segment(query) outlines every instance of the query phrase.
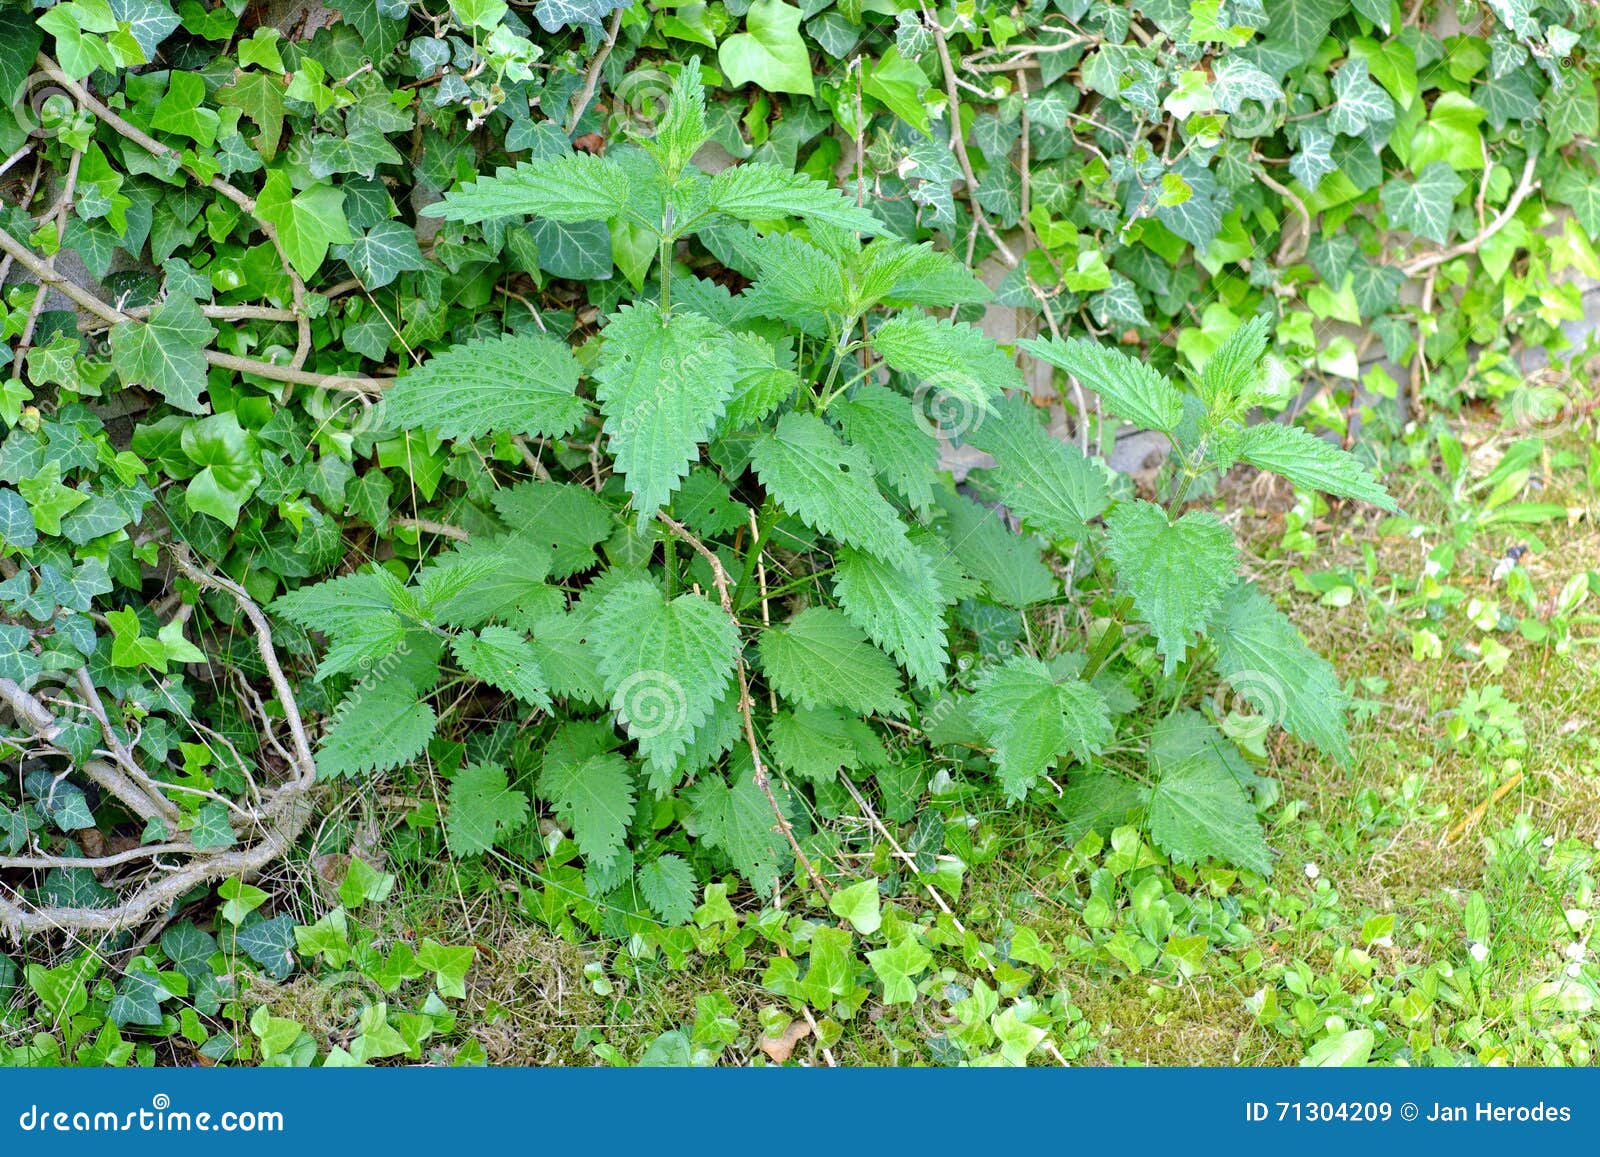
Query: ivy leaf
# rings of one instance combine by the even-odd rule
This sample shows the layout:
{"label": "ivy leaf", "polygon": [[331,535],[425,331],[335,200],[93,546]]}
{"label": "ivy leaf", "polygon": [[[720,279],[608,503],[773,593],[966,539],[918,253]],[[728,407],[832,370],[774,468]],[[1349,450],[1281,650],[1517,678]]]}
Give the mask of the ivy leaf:
{"label": "ivy leaf", "polygon": [[664,770],[672,768],[716,704],[729,692],[738,636],[728,616],[702,596],[688,592],[669,602],[651,581],[640,579],[620,585],[602,600],[591,627],[591,641],[600,653],[599,668],[611,706],[649,764]]}
{"label": "ivy leaf", "polygon": [[902,692],[900,675],[893,662],[867,640],[859,628],[839,611],[813,606],[801,612],[791,623],[762,631],[759,645],[762,667],[770,685],[785,698],[804,707],[837,706],[862,715],[878,713],[904,718],[908,706]]}
{"label": "ivy leaf", "polygon": [[217,331],[204,317],[195,301],[185,296],[171,296],[155,308],[146,321],[129,321],[114,327],[111,332],[111,364],[125,385],[144,386],[159,392],[169,404],[191,413],[205,413],[208,409],[200,400],[200,392],[206,388],[207,370],[205,352]]}
{"label": "ivy leaf", "polygon": [[1098,394],[1109,412],[1141,428],[1166,433],[1174,431],[1182,420],[1184,411],[1181,393],[1146,362],[1112,347],[1085,338],[1028,339],[1017,344],[1034,356],[1071,374],[1086,388]]}
{"label": "ivy leaf", "polygon": [[997,498],[1029,527],[1053,541],[1068,540],[1081,543],[1090,535],[1088,524],[1109,506],[1109,488],[1104,473],[1075,447],[1051,436],[1037,420],[1035,409],[1024,399],[1014,396],[997,405],[995,413],[966,435],[966,442],[996,458],[996,468],[989,476],[997,483]]}
{"label": "ivy leaf", "polygon": [[1569,206],[1588,237],[1600,237],[1600,180],[1583,162],[1573,163],[1568,162],[1548,183],[1548,192],[1552,198]]}
{"label": "ivy leaf", "polygon": [[1399,176],[1385,183],[1379,193],[1384,210],[1394,225],[1441,244],[1448,240],[1454,200],[1466,187],[1465,183],[1445,161],[1429,162],[1411,182]]}
{"label": "ivy leaf", "polygon": [[163,986],[159,978],[142,963],[136,962],[124,972],[123,979],[107,1008],[106,1016],[119,1027],[134,1025],[152,1026],[161,1024],[163,1018],[161,1006],[163,1002],[172,998],[172,994]]}
{"label": "ivy leaf", "polygon": [[8,487],[0,487],[0,538],[9,546],[26,549],[37,543],[37,531],[26,500],[16,491]]}
{"label": "ivy leaf", "polygon": [[633,781],[626,760],[615,753],[600,753],[583,759],[547,758],[539,779],[538,793],[551,803],[559,817],[572,828],[575,841],[587,862],[602,867],[610,865],[623,847],[634,810]]}
{"label": "ivy leaf", "polygon": [[450,783],[445,828],[451,851],[458,856],[469,857],[489,851],[499,840],[521,828],[526,822],[530,812],[530,802],[526,793],[510,786],[506,771],[497,765],[485,763],[472,763],[461,769]]}
{"label": "ivy leaf", "polygon": [[663,853],[642,866],[637,877],[640,890],[653,911],[670,927],[687,923],[692,917],[696,906],[695,878],[688,862],[675,853]]}
{"label": "ivy leaf", "polygon": [[1216,62],[1213,69],[1212,94],[1218,108],[1229,114],[1237,114],[1248,99],[1264,104],[1284,97],[1283,89],[1273,77],[1253,64],[1239,57],[1228,56]]}
{"label": "ivy leaf", "polygon": [[350,244],[335,246],[332,251],[335,258],[348,264],[367,289],[374,289],[388,285],[402,272],[428,268],[419,248],[414,230],[397,221],[390,220],[378,222]]}
{"label": "ivy leaf", "polygon": [[1237,550],[1232,531],[1211,513],[1195,511],[1184,515],[1173,524],[1161,508],[1143,500],[1119,503],[1107,517],[1108,551],[1115,565],[1118,589],[1132,599],[1136,612],[1154,631],[1166,674],[1171,675],[1191,644],[1198,640],[1221,599],[1236,584]]}
{"label": "ivy leaf", "polygon": [[1315,192],[1324,177],[1339,169],[1331,154],[1335,143],[1335,135],[1317,122],[1305,122],[1300,125],[1298,131],[1298,144],[1289,164],[1290,173],[1309,189]]}
{"label": "ivy leaf", "polygon": [[1393,122],[1396,110],[1390,96],[1371,79],[1367,60],[1352,57],[1333,76],[1332,86],[1337,98],[1328,115],[1328,126],[1336,133],[1349,136],[1362,136],[1372,126]]}
{"label": "ivy leaf", "polygon": [[576,394],[580,369],[570,349],[563,343],[539,334],[507,334],[455,345],[402,375],[384,398],[385,419],[403,429],[430,429],[447,438],[468,439],[498,431],[555,438],[568,434],[581,423],[586,406]]}
{"label": "ivy leaf", "polygon": [[294,971],[295,926],[297,921],[293,915],[284,914],[270,919],[258,919],[238,929],[235,938],[237,947],[274,979],[284,980]]}
{"label": "ivy leaf", "polygon": [[554,33],[566,27],[582,27],[597,32],[601,32],[603,20],[618,8],[626,7],[628,0],[539,0],[534,14],[541,27],[547,32]]}
{"label": "ivy leaf", "polygon": [[513,695],[523,702],[549,712],[552,706],[546,682],[536,653],[526,639],[517,632],[501,626],[487,626],[476,633],[464,632],[452,641],[452,650],[465,671],[477,678]]}
{"label": "ivy leaf", "polygon": [[1149,807],[1149,826],[1152,839],[1163,851],[1180,863],[1197,864],[1212,858],[1268,876],[1271,871],[1271,856],[1254,808],[1237,779],[1228,770],[1202,752],[1188,757],[1166,770],[1152,792]]}
{"label": "ivy leaf", "polygon": [[868,963],[883,986],[885,1004],[912,1003],[916,1000],[916,978],[926,971],[932,961],[932,953],[912,935],[906,935],[887,948],[873,950],[866,953]]}
{"label": "ivy leaf", "polygon": [[210,802],[196,812],[193,825],[190,831],[190,841],[196,849],[220,849],[233,846],[237,841],[237,834],[230,823],[228,807],[220,802]]}
{"label": "ivy leaf", "polygon": [[1391,513],[1399,509],[1394,500],[1354,456],[1299,427],[1264,421],[1242,431],[1234,448],[1238,458],[1262,469],[1280,474],[1302,489],[1332,494],[1369,502]]}
{"label": "ivy leaf", "polygon": [[883,225],[870,211],[857,206],[839,190],[823,182],[774,164],[751,162],[723,169],[712,178],[708,191],[708,202],[711,209],[742,221],[769,221],[790,216],[806,217],[816,222],[852,232],[874,234],[883,231]]}
{"label": "ivy leaf", "polygon": [[623,213],[629,202],[629,182],[626,170],[616,162],[584,153],[572,154],[497,170],[493,177],[479,177],[475,183],[447,192],[443,200],[422,208],[421,215],[474,224],[497,217],[534,216],[560,222],[604,221]]}
{"label": "ivy leaf", "polygon": [[971,701],[971,714],[995,749],[994,760],[1008,801],[1020,801],[1041,776],[1053,768],[1058,757],[1069,752],[1084,762],[1108,744],[1113,736],[1107,705],[1101,694],[1087,683],[1074,679],[1058,684],[1042,660],[1018,654],[1000,665],[988,668],[978,679]]}
{"label": "ivy leaf", "polygon": [[835,915],[848,921],[859,935],[871,937],[882,925],[880,890],[879,881],[874,877],[868,877],[848,887],[836,891],[828,901],[829,910]]}
{"label": "ivy leaf", "polygon": [[273,169],[267,177],[255,208],[256,217],[275,227],[280,244],[293,267],[302,278],[309,278],[320,268],[330,244],[354,242],[344,210],[344,191],[328,184],[315,184],[298,193],[294,192],[286,172]]}
{"label": "ivy leaf", "polygon": [[809,53],[799,31],[802,10],[779,0],[755,0],[745,13],[745,32],[727,37],[718,48],[718,60],[729,87],[737,88],[753,82],[768,92],[789,93],[811,97],[815,92]]}
{"label": "ivy leaf", "polygon": [[397,767],[419,756],[434,732],[438,720],[432,708],[402,682],[381,682],[375,687],[360,685],[347,696],[335,714],[333,725],[322,739],[316,758],[318,772],[323,778],[350,777]]}
{"label": "ivy leaf", "polygon": [[947,662],[945,613],[948,603],[935,577],[933,562],[921,548],[914,548],[921,557],[908,566],[897,566],[867,552],[847,549],[839,551],[834,579],[836,593],[847,616],[876,643],[897,657],[914,681],[927,688],[939,684]]}
{"label": "ivy leaf", "polygon": [[613,249],[610,231],[604,221],[566,222],[541,217],[528,223],[527,230],[537,250],[538,268],[554,276],[572,280],[603,280],[611,275],[613,264]]}
{"label": "ivy leaf", "polygon": [[1223,602],[1213,620],[1210,634],[1217,648],[1217,670],[1236,696],[1249,702],[1266,724],[1277,724],[1345,763],[1349,758],[1349,743],[1343,717],[1349,701],[1332,667],[1307,645],[1296,628],[1255,585],[1243,581]]}
{"label": "ivy leaf", "polygon": [[733,389],[735,368],[728,331],[702,315],[681,310],[666,316],[653,302],[624,306],[607,326],[595,379],[617,472],[624,475],[640,517],[649,518],[668,500],[699,454],[699,443],[709,437]]}
{"label": "ivy leaf", "polygon": [[910,565],[913,560],[905,528],[896,512],[877,489],[872,458],[866,449],[843,442],[821,419],[811,414],[792,412],[780,419],[775,429],[758,441],[752,456],[753,465],[768,494],[810,526],[840,542],[874,554],[890,562]]}

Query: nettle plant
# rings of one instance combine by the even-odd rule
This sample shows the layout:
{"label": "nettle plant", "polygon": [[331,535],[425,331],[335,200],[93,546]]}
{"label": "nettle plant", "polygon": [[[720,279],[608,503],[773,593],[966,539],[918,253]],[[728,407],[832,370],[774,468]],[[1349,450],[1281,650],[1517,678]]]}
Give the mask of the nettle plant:
{"label": "nettle plant", "polygon": [[[981,304],[988,291],[950,255],[894,238],[872,214],[827,185],[767,163],[707,173],[690,162],[708,137],[697,67],[684,67],[655,134],[597,156],[560,151],[453,190],[426,212],[495,233],[529,216],[560,224],[607,222],[636,289],[578,349],[532,328],[454,345],[403,376],[383,402],[384,426],[476,455],[487,439],[520,436],[537,446],[522,480],[495,464],[459,496],[454,544],[412,571],[396,560],[280,596],[271,610],[328,638],[316,678],[342,694],[316,754],[322,776],[369,777],[430,757],[450,780],[444,826],[453,853],[468,858],[498,847],[547,858],[547,870],[617,912],[671,925],[689,919],[701,883],[732,868],[763,896],[800,864],[823,891],[832,834],[815,819],[839,815],[866,783],[892,818],[906,820],[934,775],[990,780],[1013,802],[1050,781],[1087,822],[1144,813],[1156,844],[1184,863],[1214,857],[1266,874],[1272,865],[1251,794],[1262,786],[1237,744],[1191,705],[1218,675],[1234,692],[1213,698],[1212,716],[1258,752],[1263,723],[1275,723],[1335,756],[1347,753],[1340,682],[1266,596],[1241,578],[1234,534],[1213,512],[1181,512],[1191,480],[1241,461],[1283,474],[1299,486],[1390,506],[1386,494],[1349,455],[1293,427],[1245,420],[1280,384],[1263,371],[1268,325],[1251,321],[1225,342],[1187,390],[1121,352],[1079,339],[1021,343],[1096,392],[1110,414],[1172,438],[1178,484],[1166,507],[1138,497],[1108,467],[1049,434],[1010,355],[972,325],[932,313]],[[994,459],[958,486],[941,466],[941,442],[960,442]],[[678,267],[691,237],[729,273],[716,283]]]}

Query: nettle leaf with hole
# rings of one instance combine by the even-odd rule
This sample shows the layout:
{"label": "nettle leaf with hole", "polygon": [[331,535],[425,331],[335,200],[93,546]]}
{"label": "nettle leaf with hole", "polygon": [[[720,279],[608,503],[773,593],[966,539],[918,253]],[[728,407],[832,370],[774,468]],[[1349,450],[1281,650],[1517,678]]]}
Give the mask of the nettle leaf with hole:
{"label": "nettle leaf with hole", "polygon": [[[743,164],[710,175],[690,163],[708,135],[697,68],[684,68],[654,139],[519,165],[453,190],[426,212],[464,223],[530,217],[558,223],[602,222],[651,257],[595,337],[576,349],[536,332],[481,338],[444,351],[400,379],[384,403],[387,427],[453,440],[457,454],[494,432],[543,440],[533,478],[496,468],[493,487],[461,495],[458,520],[471,534],[406,576],[381,564],[279,597],[273,611],[328,638],[316,679],[351,687],[332,713],[316,757],[322,776],[370,776],[431,756],[449,778],[445,834],[457,856],[533,849],[619,911],[680,923],[701,881],[732,868],[763,895],[797,867],[826,872],[830,835],[815,820],[840,814],[860,781],[902,819],[936,773],[995,783],[1011,802],[1053,783],[1085,825],[1142,813],[1157,844],[1184,863],[1215,857],[1264,874],[1272,863],[1255,811],[1265,784],[1234,740],[1260,754],[1263,725],[1274,724],[1342,759],[1347,753],[1340,682],[1263,593],[1241,578],[1234,534],[1214,512],[1182,510],[1191,480],[1244,461],[1304,486],[1393,508],[1385,493],[1350,456],[1305,432],[1246,418],[1264,398],[1265,319],[1240,327],[1186,389],[1123,353],[1080,339],[1020,343],[1097,393],[1109,413],[1172,439],[1179,481],[1166,507],[1136,496],[1104,465],[1049,434],[1012,358],[975,327],[932,312],[986,299],[986,290],[951,256],[889,236],[874,215],[828,187],[770,164]],[[962,442],[994,459],[957,486],[941,467],[941,441]],[[714,254],[730,275],[716,284],[676,268],[679,249],[692,243]],[[1194,709],[1217,675],[1233,690]]]}

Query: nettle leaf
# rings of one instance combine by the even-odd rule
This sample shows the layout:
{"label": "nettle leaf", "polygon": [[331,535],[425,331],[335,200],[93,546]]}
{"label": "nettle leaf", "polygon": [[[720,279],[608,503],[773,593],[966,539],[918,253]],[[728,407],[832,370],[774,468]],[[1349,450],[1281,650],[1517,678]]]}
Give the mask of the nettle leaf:
{"label": "nettle leaf", "polygon": [[321,741],[316,757],[319,775],[325,778],[346,777],[395,768],[420,756],[437,725],[437,718],[431,706],[419,700],[410,687],[401,682],[381,682],[370,688],[364,683],[353,690],[340,705],[331,727]]}
{"label": "nettle leaf", "polygon": [[699,444],[710,436],[734,387],[735,365],[728,330],[699,314],[679,310],[667,316],[653,303],[625,305],[606,328],[595,380],[616,469],[624,475],[639,515],[648,517],[665,504],[699,455]]}
{"label": "nettle leaf", "polygon": [[538,784],[539,795],[550,802],[560,818],[570,826],[579,849],[590,864],[602,868],[610,865],[622,850],[634,810],[634,784],[627,760],[615,753],[600,753],[577,759],[560,756],[546,759]]}
{"label": "nettle leaf", "polygon": [[640,579],[621,584],[601,601],[591,628],[591,640],[600,654],[599,668],[612,709],[651,766],[670,770],[730,687],[738,634],[727,615],[701,595],[687,593],[669,602],[653,583]]}
{"label": "nettle leaf", "polygon": [[[942,421],[953,417],[941,408],[926,416],[915,410],[913,400],[884,386],[869,384],[858,388],[849,398],[834,403],[829,411],[852,444],[869,447],[878,473],[920,513],[927,513],[933,500],[933,482],[938,465],[939,445],[931,430]],[[959,423],[971,415],[961,407],[952,419]]]}
{"label": "nettle leaf", "polygon": [[475,438],[496,430],[552,438],[568,434],[582,422],[586,405],[576,394],[579,366],[568,346],[550,337],[536,334],[509,334],[454,346],[402,375],[384,397],[385,419],[404,429],[431,429],[448,438]]}
{"label": "nettle leaf", "polygon": [[523,702],[549,712],[552,708],[548,687],[536,653],[527,639],[517,632],[504,627],[488,626],[477,632],[464,632],[452,641],[452,651],[467,673],[514,696]]}
{"label": "nettle leaf", "polygon": [[1103,471],[1073,446],[1051,436],[1037,420],[1035,408],[1023,398],[1013,396],[997,406],[994,413],[966,434],[965,441],[996,458],[996,469],[988,476],[997,483],[997,498],[1029,527],[1052,540],[1084,541],[1090,533],[1088,524],[1109,506],[1109,486]]}
{"label": "nettle leaf", "polygon": [[883,225],[871,212],[854,204],[839,190],[825,183],[777,165],[751,162],[724,169],[713,177],[708,189],[708,204],[711,209],[743,221],[769,221],[798,216],[849,231],[870,234],[882,231]]}
{"label": "nettle leaf", "polygon": [[875,486],[872,457],[865,448],[845,443],[819,417],[791,411],[757,445],[752,455],[753,465],[768,494],[814,529],[890,562],[911,565],[911,547],[899,516]]}
{"label": "nettle leaf", "polygon": [[530,815],[530,802],[525,792],[511,787],[505,769],[492,764],[474,763],[462,768],[450,783],[445,824],[445,831],[452,853],[464,857],[478,855],[488,851],[499,841],[522,827]]}
{"label": "nettle leaf", "polygon": [[1021,800],[1041,776],[1053,769],[1058,758],[1068,753],[1085,762],[1110,742],[1113,732],[1105,699],[1090,685],[1074,678],[1057,684],[1047,666],[1036,658],[1019,655],[984,671],[977,681],[971,701],[971,714],[995,749],[995,763],[1008,801]]}
{"label": "nettle leaf", "polygon": [[1385,183],[1379,193],[1384,210],[1394,225],[1441,244],[1449,239],[1454,200],[1467,186],[1447,162],[1435,160],[1429,163],[1410,181],[1397,177]]}
{"label": "nettle leaf", "polygon": [[1237,550],[1232,531],[1213,514],[1196,511],[1184,515],[1173,524],[1159,506],[1140,500],[1118,504],[1107,517],[1108,551],[1116,570],[1118,589],[1132,599],[1136,612],[1154,631],[1167,675],[1172,673],[1190,645],[1198,640],[1221,599],[1236,584]]}
{"label": "nettle leaf", "polygon": [[1210,634],[1217,650],[1217,670],[1234,698],[1248,703],[1265,726],[1275,724],[1344,762],[1351,756],[1344,718],[1349,701],[1330,663],[1310,649],[1292,622],[1254,585],[1244,581],[1224,599],[1211,624]]}
{"label": "nettle leaf", "polygon": [[589,570],[597,563],[596,545],[609,537],[618,524],[613,513],[593,491],[573,483],[530,481],[494,493],[493,503],[499,515],[529,541],[550,550],[549,578],[561,580]]}
{"label": "nettle leaf", "polygon": [[[720,849],[759,895],[769,894],[778,881],[780,872],[792,866],[792,853],[777,826],[771,805],[744,762],[744,770],[736,770],[731,785],[715,774],[700,779],[688,793],[692,809],[690,823],[695,834],[708,846]],[[791,824],[802,818],[792,796],[782,784],[775,781],[769,786]]]}
{"label": "nettle leaf", "polygon": [[937,320],[918,311],[899,311],[874,329],[869,339],[872,347],[891,368],[922,380],[928,387],[963,401],[978,413],[987,413],[1003,389],[1021,389],[1024,383],[1013,359],[982,331],[968,324]]}
{"label": "nettle leaf", "polygon": [[1271,319],[1264,315],[1257,315],[1239,326],[1206,359],[1199,376],[1199,392],[1209,408],[1234,405],[1241,401],[1253,401],[1255,385],[1261,376],[1262,362],[1270,335]]}
{"label": "nettle leaf", "polygon": [[205,413],[208,409],[199,398],[207,383],[206,349],[217,333],[191,298],[177,294],[158,305],[145,321],[128,321],[111,329],[112,366],[125,385],[146,387],[160,393],[169,404],[191,413]]}
{"label": "nettle leaf", "polygon": [[932,688],[942,681],[948,658],[946,635],[946,610],[953,600],[947,598],[935,575],[935,563],[921,547],[912,547],[921,556],[905,567],[890,563],[869,552],[846,549],[839,551],[834,578],[835,592],[847,616],[875,642],[897,658],[917,684]]}
{"label": "nettle leaf", "polygon": [[1299,488],[1366,501],[1392,513],[1398,509],[1394,500],[1353,455],[1299,427],[1268,421],[1244,428],[1233,448],[1237,458],[1263,469],[1283,475]]}
{"label": "nettle leaf", "polygon": [[1053,598],[1057,592],[1056,578],[1040,556],[1043,542],[1030,534],[1013,532],[1002,511],[992,510],[960,494],[941,492],[937,499],[945,517],[939,528],[952,554],[967,574],[983,583],[989,597],[999,605],[1022,608]]}
{"label": "nettle leaf", "polygon": [[1253,804],[1232,772],[1204,753],[1196,753],[1167,769],[1151,793],[1148,817],[1151,838],[1165,852],[1179,863],[1196,864],[1212,858],[1265,875],[1271,874],[1271,855]]}
{"label": "nettle leaf", "polygon": [[814,607],[804,610],[788,624],[763,631],[759,645],[762,667],[770,685],[783,697],[804,707],[838,706],[860,714],[880,713],[903,718],[909,708],[901,689],[901,676],[894,663],[872,644],[847,616],[829,608]]}
{"label": "nettle leaf", "polygon": [[501,217],[534,216],[562,222],[604,221],[623,214],[629,203],[629,181],[626,169],[614,162],[585,153],[574,154],[497,169],[494,177],[480,177],[472,184],[447,192],[443,201],[423,207],[422,214],[471,224]]}
{"label": "nettle leaf", "polygon": [[675,853],[664,853],[640,867],[637,876],[639,888],[650,908],[667,924],[673,926],[685,924],[692,918],[696,905],[695,877],[687,861]]}
{"label": "nettle leaf", "polygon": [[1183,419],[1182,394],[1157,371],[1144,362],[1112,347],[1084,338],[1061,339],[1053,338],[1025,340],[1018,344],[1034,356],[1071,374],[1086,388],[1098,394],[1108,412],[1143,429],[1171,433]]}

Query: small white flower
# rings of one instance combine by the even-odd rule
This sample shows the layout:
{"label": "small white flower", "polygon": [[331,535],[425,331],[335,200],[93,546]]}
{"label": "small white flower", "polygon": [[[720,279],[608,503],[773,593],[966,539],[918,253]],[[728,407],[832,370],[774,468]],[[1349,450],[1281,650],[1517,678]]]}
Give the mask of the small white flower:
{"label": "small white flower", "polygon": [[1564,951],[1565,956],[1570,960],[1577,961],[1582,961],[1586,955],[1586,946],[1580,942],[1574,942],[1567,945]]}
{"label": "small white flower", "polygon": [[1552,835],[1545,837],[1542,841],[1542,847],[1547,849],[1553,847],[1555,843],[1555,837]]}
{"label": "small white flower", "polygon": [[1434,577],[1441,571],[1441,566],[1438,561],[1431,558],[1425,561],[1423,572],[1425,577]]}
{"label": "small white flower", "polygon": [[1583,967],[1581,963],[1574,961],[1566,966],[1564,971],[1566,976],[1573,979],[1577,979],[1581,976]]}
{"label": "small white flower", "polygon": [[1309,862],[1304,865],[1304,873],[1307,879],[1314,881],[1318,879],[1321,874],[1320,869],[1317,864]]}
{"label": "small white flower", "polygon": [[1579,908],[1565,910],[1564,915],[1569,925],[1575,930],[1580,930],[1590,921],[1590,915],[1586,910]]}
{"label": "small white flower", "polygon": [[1468,951],[1474,961],[1481,963],[1487,960],[1490,954],[1488,946],[1474,940],[1469,943]]}
{"label": "small white flower", "polygon": [[1421,524],[1411,527],[1408,533],[1410,538],[1415,539],[1419,539],[1425,534],[1425,528]]}
{"label": "small white flower", "polygon": [[1376,939],[1372,942],[1372,946],[1387,949],[1393,947],[1393,940],[1392,936],[1384,936]]}
{"label": "small white flower", "polygon": [[1514,559],[1502,557],[1497,563],[1492,573],[1493,580],[1497,582],[1504,581],[1517,565]]}

